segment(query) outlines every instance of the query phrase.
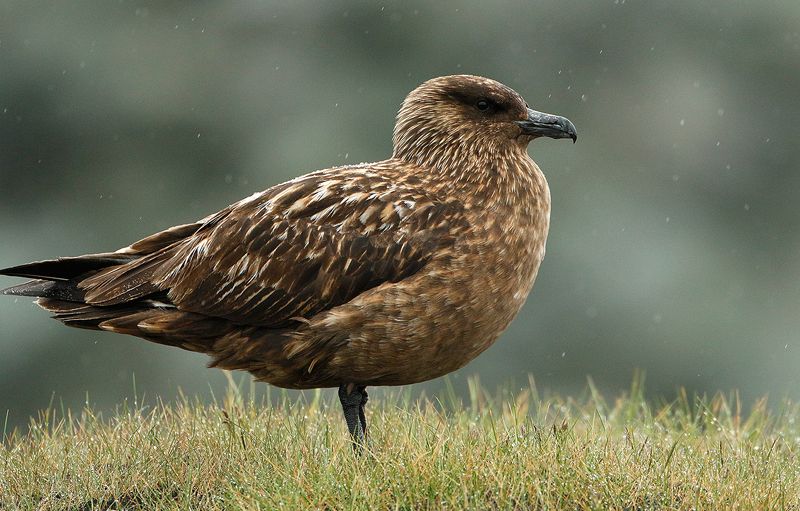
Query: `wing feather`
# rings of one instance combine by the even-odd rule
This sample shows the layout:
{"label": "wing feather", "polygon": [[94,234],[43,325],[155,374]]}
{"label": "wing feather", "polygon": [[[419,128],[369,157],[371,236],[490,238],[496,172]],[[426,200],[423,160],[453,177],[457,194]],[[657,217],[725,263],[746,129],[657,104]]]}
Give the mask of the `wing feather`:
{"label": "wing feather", "polygon": [[323,310],[345,303],[364,291],[386,282],[397,282],[419,271],[439,248],[453,243],[459,232],[470,228],[458,201],[443,202],[420,188],[404,187],[375,175],[369,180],[349,180],[340,171],[331,174],[317,173],[279,185],[242,201],[208,218],[197,228],[181,226],[178,233],[187,235],[167,245],[168,235],[154,235],[130,247],[153,245],[157,250],[129,263],[100,271],[79,284],[86,290],[86,302],[95,305],[117,305],[161,291],[166,292],[170,302],[181,310],[224,318],[239,324],[277,328],[292,324],[294,318],[307,318]]}

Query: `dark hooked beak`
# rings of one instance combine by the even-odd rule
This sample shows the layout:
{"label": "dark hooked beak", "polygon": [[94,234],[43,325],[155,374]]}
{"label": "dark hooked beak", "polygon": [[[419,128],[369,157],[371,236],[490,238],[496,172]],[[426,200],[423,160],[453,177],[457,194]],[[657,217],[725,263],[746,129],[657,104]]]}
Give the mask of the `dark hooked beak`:
{"label": "dark hooked beak", "polygon": [[527,110],[527,119],[523,121],[512,121],[522,128],[522,134],[537,137],[547,137],[556,139],[561,138],[571,138],[574,143],[577,139],[577,132],[575,126],[566,118],[536,111],[529,108]]}

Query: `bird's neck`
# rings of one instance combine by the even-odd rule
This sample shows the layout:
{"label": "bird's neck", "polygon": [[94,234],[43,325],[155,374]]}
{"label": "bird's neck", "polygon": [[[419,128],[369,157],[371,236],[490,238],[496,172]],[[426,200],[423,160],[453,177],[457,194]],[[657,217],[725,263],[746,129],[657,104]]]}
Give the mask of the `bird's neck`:
{"label": "bird's neck", "polygon": [[430,153],[420,155],[419,161],[413,162],[427,178],[437,181],[438,187],[447,197],[456,197],[466,205],[471,205],[518,217],[526,217],[535,222],[541,221],[542,217],[549,218],[550,202],[550,193],[545,177],[537,165],[527,154],[525,148],[511,146],[503,150],[484,152],[478,147],[471,151],[461,151],[454,153],[434,150]]}

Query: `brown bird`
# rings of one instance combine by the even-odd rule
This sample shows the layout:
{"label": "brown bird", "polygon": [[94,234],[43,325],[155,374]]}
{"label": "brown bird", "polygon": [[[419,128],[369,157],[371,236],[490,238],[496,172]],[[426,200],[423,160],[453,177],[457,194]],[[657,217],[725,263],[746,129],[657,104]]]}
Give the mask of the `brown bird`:
{"label": "brown bird", "polygon": [[408,95],[397,116],[392,157],[381,162],[338,167],[310,173],[255,194],[197,222],[167,229],[114,252],[59,258],[0,270],[0,274],[38,279],[3,290],[5,294],[40,297],[37,303],[66,325],[134,335],[151,341],[211,355],[210,367],[247,370],[260,381],[291,389],[339,387],[339,397],[355,447],[366,437],[366,386],[411,384],[439,377],[464,366],[495,342],[521,308],[533,284],[544,253],[549,224],[550,194],[544,175],[526,153],[527,144],[537,137],[577,139],[575,126],[565,118],[533,111],[515,91],[493,80],[461,74],[429,80]]}

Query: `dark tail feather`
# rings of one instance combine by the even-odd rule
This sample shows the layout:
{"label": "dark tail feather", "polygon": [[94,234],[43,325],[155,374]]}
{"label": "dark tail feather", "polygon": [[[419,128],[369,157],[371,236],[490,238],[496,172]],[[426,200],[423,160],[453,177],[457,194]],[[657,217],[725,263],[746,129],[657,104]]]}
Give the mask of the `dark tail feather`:
{"label": "dark tail feather", "polygon": [[0,270],[0,275],[31,278],[38,279],[4,289],[0,293],[8,295],[39,297],[48,299],[84,303],[86,294],[85,290],[78,287],[78,283],[92,275],[104,269],[121,265],[139,259],[140,255],[117,253],[103,253],[34,262]]}
{"label": "dark tail feather", "polygon": [[75,302],[84,302],[85,292],[77,287],[77,278],[76,280],[60,281],[36,280],[10,287],[2,290],[3,294],[8,295],[37,297]]}
{"label": "dark tail feather", "polygon": [[86,255],[73,257],[66,257],[50,260],[34,262],[0,270],[0,275],[49,280],[69,280],[92,271],[96,271],[108,267],[127,263],[140,257],[139,255],[125,254],[112,252],[108,253]]}

